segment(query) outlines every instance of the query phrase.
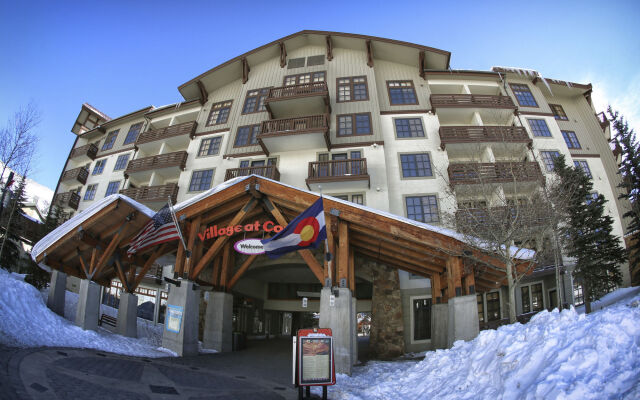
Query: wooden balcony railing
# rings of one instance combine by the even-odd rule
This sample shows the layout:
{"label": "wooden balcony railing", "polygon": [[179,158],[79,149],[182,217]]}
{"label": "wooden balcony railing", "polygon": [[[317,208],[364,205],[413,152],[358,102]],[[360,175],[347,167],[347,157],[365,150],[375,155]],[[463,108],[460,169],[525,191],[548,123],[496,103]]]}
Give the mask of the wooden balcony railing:
{"label": "wooden balcony railing", "polygon": [[151,202],[155,201],[166,202],[168,197],[171,197],[172,202],[175,203],[177,198],[178,191],[179,189],[177,183],[171,183],[163,185],[131,188],[120,190],[120,193],[140,202]]}
{"label": "wooden balcony railing", "polygon": [[369,179],[367,168],[367,161],[365,158],[359,159],[337,160],[309,162],[308,178],[307,182],[337,181],[344,180],[350,180]]}
{"label": "wooden balcony railing", "polygon": [[261,131],[258,137],[261,138],[277,136],[310,132],[316,132],[321,131],[328,135],[329,127],[328,116],[323,114],[296,118],[289,118],[269,120],[262,122]]}
{"label": "wooden balcony railing", "polygon": [[458,225],[481,226],[488,230],[501,229],[505,228],[504,224],[511,222],[515,223],[516,219],[522,224],[529,226],[540,226],[548,222],[548,213],[533,206],[522,205],[517,207],[513,206],[504,206],[485,208],[470,208],[460,209],[456,211],[455,215]]}
{"label": "wooden balcony railing", "polygon": [[448,170],[449,180],[451,185],[464,184],[520,182],[542,180],[542,174],[537,162],[532,162],[518,163],[502,162],[496,163],[468,163],[450,164]]}
{"label": "wooden balcony railing", "polygon": [[79,205],[80,197],[76,192],[63,192],[65,193],[60,193],[55,196],[53,203],[59,206],[64,207],[68,207],[77,210]]}
{"label": "wooden balcony railing", "polygon": [[65,171],[61,178],[61,182],[72,180],[76,180],[82,184],[85,184],[88,177],[89,172],[86,168],[82,167],[78,167],[70,170]]}
{"label": "wooden balcony railing", "polygon": [[185,135],[192,137],[197,127],[197,122],[193,121],[192,122],[188,122],[148,131],[141,133],[136,141],[137,145],[165,139],[171,137]]}
{"label": "wooden balcony railing", "polygon": [[461,143],[498,142],[519,143],[524,143],[531,144],[532,140],[528,135],[526,131],[523,127],[504,126],[442,126],[439,130],[439,134],[441,141],[441,146],[444,150],[446,144]]}
{"label": "wooden balcony railing", "polygon": [[254,174],[254,175],[263,176],[270,179],[278,181],[280,180],[280,175],[279,171],[275,165],[271,165],[269,166],[258,166],[239,168],[227,169],[225,176],[225,181],[241,176],[246,176]]}
{"label": "wooden balcony railing", "polygon": [[269,92],[265,102],[266,103],[273,101],[303,97],[314,96],[328,96],[328,88],[326,82],[313,82],[315,83],[310,83],[278,87],[269,89]]}
{"label": "wooden balcony railing", "polygon": [[73,149],[71,153],[69,158],[71,158],[71,159],[76,157],[85,156],[93,160],[95,159],[98,151],[98,147],[94,144],[88,144],[83,146]]}
{"label": "wooden balcony railing", "polygon": [[186,151],[179,151],[170,153],[147,157],[139,159],[130,160],[124,174],[129,174],[135,172],[157,169],[172,167],[177,167],[182,170],[184,170],[188,154]]}
{"label": "wooden balcony railing", "polygon": [[516,107],[512,100],[509,96],[491,95],[458,94],[457,94],[432,94],[429,99],[434,110],[438,107],[470,107],[493,108],[499,108],[516,109]]}

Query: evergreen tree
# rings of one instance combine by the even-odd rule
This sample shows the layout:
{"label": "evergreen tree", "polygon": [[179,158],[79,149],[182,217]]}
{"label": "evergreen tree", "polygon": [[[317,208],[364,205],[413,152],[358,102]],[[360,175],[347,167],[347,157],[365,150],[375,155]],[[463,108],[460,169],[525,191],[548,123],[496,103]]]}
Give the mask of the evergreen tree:
{"label": "evergreen tree", "polygon": [[[30,263],[27,269],[27,274],[24,280],[39,289],[48,286],[50,279],[50,273],[47,272],[39,267],[34,261],[30,260]],[[50,206],[44,222],[40,227],[40,229],[38,240],[42,238],[52,231],[60,225],[62,211],[58,205],[54,203]]]}
{"label": "evergreen tree", "polygon": [[2,218],[0,218],[2,233],[2,238],[0,242],[0,264],[6,269],[11,270],[13,266],[18,267],[20,261],[19,257],[20,253],[19,244],[22,228],[18,222],[19,216],[23,213],[22,208],[24,205],[25,197],[26,177],[23,176],[15,190],[9,194],[9,200],[7,206],[3,208]]}
{"label": "evergreen tree", "polygon": [[591,178],[587,177],[579,167],[568,167],[565,162],[564,155],[554,159],[556,173],[560,178],[564,186],[570,189],[571,196],[566,211],[566,226],[564,227],[565,247],[568,255],[576,260],[574,274],[578,282],[582,283],[585,299],[585,305],[587,314],[591,311],[590,302],[601,297],[622,282],[622,276],[618,266],[626,260],[624,249],[620,246],[619,239],[612,234],[614,220],[605,213],[605,198],[600,194],[592,194],[593,185]]}
{"label": "evergreen tree", "polygon": [[624,213],[623,217],[628,218],[627,234],[635,234],[637,239],[631,245],[629,249],[629,261],[631,272],[640,270],[640,144],[637,139],[634,130],[629,128],[628,123],[619,113],[614,111],[609,107],[607,111],[609,115],[616,133],[615,140],[621,152],[621,160],[619,169],[622,179],[620,186],[625,192],[619,197],[628,199],[631,205],[631,209]]}

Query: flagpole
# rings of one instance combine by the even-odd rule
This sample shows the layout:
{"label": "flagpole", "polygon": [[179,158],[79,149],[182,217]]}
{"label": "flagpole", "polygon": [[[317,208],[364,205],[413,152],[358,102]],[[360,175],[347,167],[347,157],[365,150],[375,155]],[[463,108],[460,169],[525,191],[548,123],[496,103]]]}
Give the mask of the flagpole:
{"label": "flagpole", "polygon": [[175,225],[177,229],[178,235],[185,250],[187,258],[190,258],[190,251],[188,250],[183,237],[180,227],[178,223],[177,217],[174,212],[172,203],[170,197],[168,197],[168,203],[170,212]]}

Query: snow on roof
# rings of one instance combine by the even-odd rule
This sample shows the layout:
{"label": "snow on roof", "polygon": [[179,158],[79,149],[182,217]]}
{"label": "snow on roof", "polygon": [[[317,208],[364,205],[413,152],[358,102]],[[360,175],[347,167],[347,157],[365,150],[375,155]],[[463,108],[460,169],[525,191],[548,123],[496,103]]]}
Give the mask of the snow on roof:
{"label": "snow on roof", "polygon": [[[480,240],[470,242],[468,237],[452,229],[431,225],[387,212],[354,203],[331,196],[327,195],[321,195],[329,198],[333,201],[392,219],[453,238],[462,242],[481,248],[489,250],[489,246]],[[321,194],[296,187],[264,177],[256,175],[249,175],[251,176],[238,177],[220,184],[205,192],[177,204],[174,208],[177,211],[184,209],[193,204],[203,199],[213,195],[229,187],[249,178],[254,177],[273,182],[279,185],[320,197]],[[535,254],[534,250],[513,246],[509,249],[515,257],[522,260],[532,260]]]}
{"label": "snow on roof", "polygon": [[93,106],[86,102],[82,104],[90,110],[95,113],[107,121],[111,121],[111,117],[110,117]]}
{"label": "snow on roof", "polygon": [[119,194],[113,194],[96,202],[86,209],[64,223],[48,234],[34,245],[31,252],[31,258],[35,261],[37,257],[54,243],[79,226],[85,221],[110,204],[120,199],[128,203],[133,207],[146,215],[150,218],[156,213],[153,210],[133,200],[126,196]]}

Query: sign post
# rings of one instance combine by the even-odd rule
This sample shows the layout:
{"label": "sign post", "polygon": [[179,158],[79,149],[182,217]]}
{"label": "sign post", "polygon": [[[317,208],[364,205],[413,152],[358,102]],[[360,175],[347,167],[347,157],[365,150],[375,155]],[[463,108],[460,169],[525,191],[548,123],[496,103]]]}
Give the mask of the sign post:
{"label": "sign post", "polygon": [[327,328],[314,328],[312,329],[300,329],[294,339],[295,346],[294,357],[295,361],[294,380],[299,389],[299,399],[303,399],[303,388],[306,387],[306,397],[310,397],[310,386],[323,386],[323,399],[327,400],[327,386],[336,384],[332,330]]}

